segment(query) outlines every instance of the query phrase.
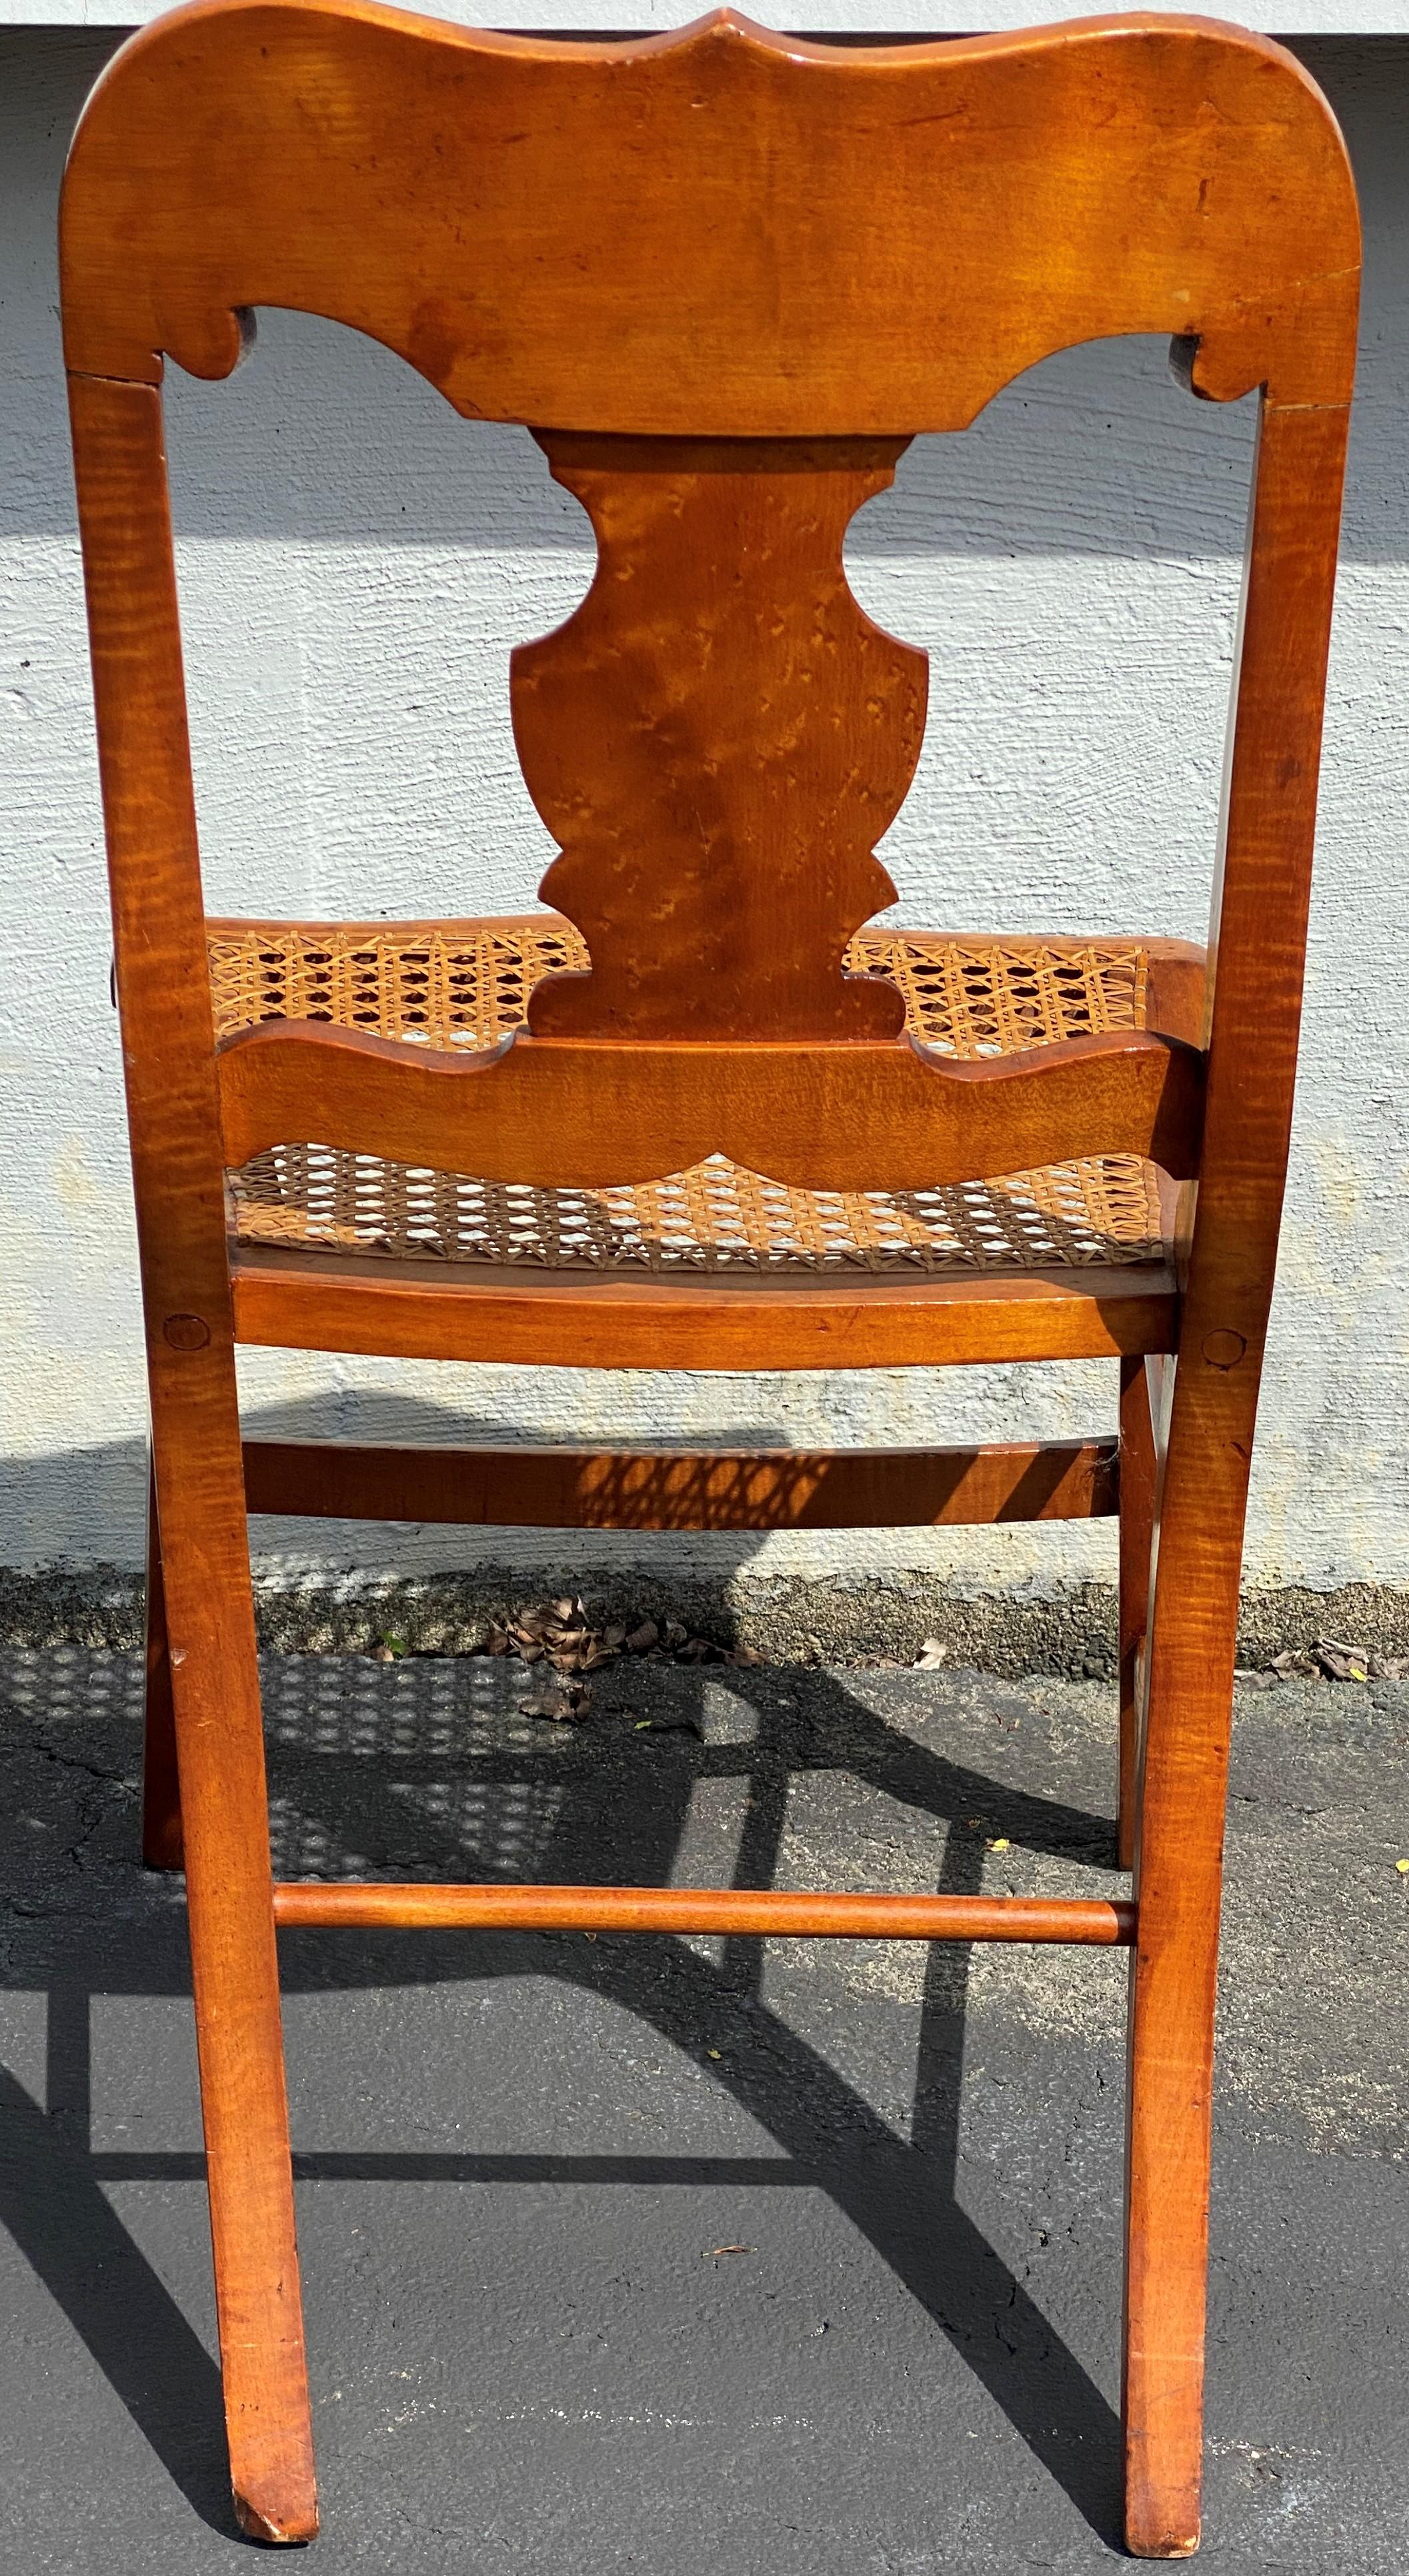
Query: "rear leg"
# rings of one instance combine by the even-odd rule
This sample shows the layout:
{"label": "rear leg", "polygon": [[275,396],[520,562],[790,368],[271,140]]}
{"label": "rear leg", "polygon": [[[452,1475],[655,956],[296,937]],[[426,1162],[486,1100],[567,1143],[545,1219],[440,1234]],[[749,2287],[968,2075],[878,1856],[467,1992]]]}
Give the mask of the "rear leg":
{"label": "rear leg", "polygon": [[1137,1805],[1141,1671],[1146,1650],[1152,1570],[1156,1457],[1146,1360],[1135,1356],[1121,1361],[1119,1519],[1119,1754],[1118,1867],[1133,1869]]}
{"label": "rear leg", "polygon": [[143,1864],[154,1870],[179,1871],[184,1865],[183,1841],[163,1567],[154,1475],[150,1475],[147,1542],[142,1847]]}
{"label": "rear leg", "polygon": [[180,1801],[220,2348],[234,2506],[242,2530],[267,2542],[305,2542],[317,2531],[317,2510],[297,2252],[273,1905],[263,1735],[233,1355],[211,1347],[161,1366],[166,1384],[153,1389],[168,1649],[166,1663],[180,1764]]}

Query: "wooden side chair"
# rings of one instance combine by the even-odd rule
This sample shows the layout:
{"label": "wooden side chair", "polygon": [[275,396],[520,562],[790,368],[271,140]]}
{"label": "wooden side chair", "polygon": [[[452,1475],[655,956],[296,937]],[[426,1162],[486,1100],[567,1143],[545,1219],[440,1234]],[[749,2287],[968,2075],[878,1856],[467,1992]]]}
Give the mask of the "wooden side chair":
{"label": "wooden side chair", "polygon": [[[1199,19],[1124,17],[975,40],[837,52],[715,14],[676,37],[593,45],[483,35],[351,0],[200,0],[134,37],[99,81],[72,145],[61,224],[63,294],[149,1353],[153,1436],[147,1856],[186,1870],[222,2354],[236,2509],[248,2533],[294,2542],[317,2527],[275,1961],[277,1925],[525,1925],[1129,1944],[1132,1954],[1124,2390],[1128,2545],[1155,2558],[1194,2550],[1199,2504],[1212,2032],[1225,1782],[1244,1507],[1288,1150],[1324,683],[1357,308],[1357,206],[1337,126],[1312,81],[1278,46]],[[666,1529],[1056,1518],[1121,1512],[1121,1833],[1129,1901],[272,1882],[247,1534],[249,1510]],[[262,304],[333,316],[400,352],[467,418],[525,423],[597,531],[596,579],[573,617],[512,656],[512,710],[525,780],[560,849],[531,919],[339,924],[207,919],[197,850],[163,449],[162,365],[228,375]],[[989,938],[866,928],[894,894],[873,849],[907,793],[925,724],[926,660],[861,614],[841,569],[846,526],[919,431],[959,432],[1022,369],[1087,338],[1170,333],[1185,384],[1218,402],[1259,390],[1260,422],[1221,853],[1208,952],[1150,939]],[[934,1455],[709,1457],[244,1447],[233,1363],[238,1341],[344,1352],[706,1370],[1108,1358],[1120,1368],[1120,1441]]]}

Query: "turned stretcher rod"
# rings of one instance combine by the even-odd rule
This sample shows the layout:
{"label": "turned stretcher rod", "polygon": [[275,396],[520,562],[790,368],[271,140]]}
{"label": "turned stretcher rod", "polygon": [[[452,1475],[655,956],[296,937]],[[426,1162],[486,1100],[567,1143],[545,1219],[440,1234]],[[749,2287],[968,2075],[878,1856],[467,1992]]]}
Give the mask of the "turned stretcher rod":
{"label": "turned stretcher rod", "polygon": [[572,1886],[524,1886],[293,1882],[274,1885],[274,1921],[282,1927],[573,1930],[935,1940],[1052,1942],[1094,1946],[1130,1946],[1135,1938],[1135,1906],[1127,1901],[1001,1896],[847,1894]]}

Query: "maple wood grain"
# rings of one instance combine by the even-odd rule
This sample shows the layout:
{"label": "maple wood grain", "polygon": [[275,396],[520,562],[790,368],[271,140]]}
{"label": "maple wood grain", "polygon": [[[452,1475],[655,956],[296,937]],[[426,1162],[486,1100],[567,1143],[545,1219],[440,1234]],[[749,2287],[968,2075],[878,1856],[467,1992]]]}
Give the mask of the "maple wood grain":
{"label": "maple wood grain", "polygon": [[142,1855],[145,1866],[162,1871],[180,1870],[183,1854],[175,1721],[154,1473],[149,1478],[145,1611]]}
{"label": "maple wood grain", "polygon": [[263,1741],[243,1487],[209,982],[189,969],[204,939],[159,399],[151,387],[72,378],[70,386],[146,1330],[167,1663],[174,1719],[220,2343],[235,2511],[243,2530],[265,2540],[306,2540],[317,2527],[270,1880]]}
{"label": "maple wood grain", "polygon": [[1236,710],[1214,910],[1206,1124],[1166,1452],[1157,1480],[1158,1550],[1151,1618],[1136,1879],[1140,1937],[1132,1966],[1124,2389],[1128,2543],[1139,2555],[1185,2555],[1198,2544],[1214,2007],[1228,1749],[1246,1496],[1290,1138],[1325,679],[1347,425],[1344,407],[1283,409],[1266,402],[1262,412],[1242,617]]}
{"label": "maple wood grain", "polygon": [[280,1928],[475,1928],[705,1933],[738,1936],[1064,1943],[1079,1946],[1128,1946],[1134,1937],[1135,1907],[1124,1901],[945,1895],[928,1896],[565,1886],[466,1886],[368,1882],[327,1883],[281,1882],[274,1887],[274,1911]]}
{"label": "maple wood grain", "polygon": [[796,1451],[600,1452],[480,1446],[421,1448],[245,1440],[243,1456],[248,1511],[431,1523],[664,1530],[948,1526],[1107,1516],[1118,1509],[1119,1471],[1115,1443],[1019,1443],[924,1451],[880,1450],[810,1454]]}
{"label": "maple wood grain", "polygon": [[1336,124],[1307,72],[1276,44],[1204,20],[1138,15],[975,39],[846,51],[758,28],[723,10],[676,34],[605,44],[504,37],[345,1],[202,0],[140,32],[113,60],[84,112],[69,161],[62,212],[67,364],[78,371],[157,382],[163,350],[201,377],[228,374],[247,340],[237,316],[263,304],[327,314],[404,355],[466,415],[586,431],[689,437],[902,436],[965,427],[1004,384],[1055,349],[1120,332],[1198,340],[1195,383],[1222,399],[1266,383],[1283,403],[1344,401],[1351,387],[1359,232],[1354,193]]}
{"label": "maple wood grain", "polygon": [[1149,1028],[1202,1048],[1206,1036],[1208,955],[1206,947],[1183,941],[1150,938],[1140,941],[1148,961],[1146,1024]]}
{"label": "maple wood grain", "polygon": [[1120,1372],[1118,1634],[1119,1742],[1118,1783],[1118,1866],[1127,1870],[1133,1868],[1136,1824],[1140,1681],[1146,1648],[1151,1590],[1156,1461],[1146,1361],[1143,1357],[1123,1360]]}
{"label": "maple wood grain", "polygon": [[940,1187],[1088,1156],[1139,1154],[1180,1179],[1197,1172],[1204,1068],[1197,1049],[1145,1031],[1107,1032],[991,1059],[955,1062],[904,1038],[872,1044],[682,1043],[512,1037],[478,1055],[453,1054],[317,1021],[269,1021],[235,1032],[218,1049],[224,1159],[235,1168],[275,1143],[307,1141],[542,1187],[602,1186],[664,1178],[719,1154],[766,1177],[821,1191]]}
{"label": "maple wood grain", "polygon": [[[1125,1375],[1122,1641],[1136,1634],[1142,1556],[1155,1567],[1123,1721],[1122,1837],[1134,1843],[1134,1907],[1056,1906],[1065,1939],[1133,1934],[1124,2361],[1127,2541],[1137,2555],[1184,2556],[1198,2541],[1213,2013],[1227,1748],[1244,1509],[1290,1132],[1326,657],[1356,324],[1359,240],[1353,185],[1335,121],[1305,71],[1278,46],[1208,22],[1146,16],[859,54],[768,34],[722,13],[677,36],[594,44],[491,36],[348,0],[205,0],[139,32],[109,64],[78,127],[64,184],[61,275],[152,1396],[155,1501],[150,1679],[154,1792],[175,1729],[230,2457],[239,2519],[262,2539],[304,2539],[316,2526],[277,1986],[274,1920],[485,1921],[485,1905],[622,1904],[623,1891],[272,1890],[234,1341],[420,1356],[741,1369],[1174,1353],[1172,1410],[1151,1468],[1133,1370]],[[158,391],[166,355],[207,377],[230,372],[260,303],[329,315],[399,351],[464,414],[531,425],[597,528],[599,571],[577,617],[515,660],[514,712],[529,782],[561,845],[553,887],[587,935],[591,971],[540,987],[530,1032],[479,1063],[287,1022],[214,1045]],[[1146,1030],[971,1064],[940,1063],[897,1035],[896,995],[840,969],[845,936],[888,891],[873,850],[911,775],[924,703],[921,659],[861,617],[839,563],[846,520],[916,431],[960,428],[1025,367],[1084,338],[1169,332],[1184,383],[1211,400],[1258,390],[1260,430],[1225,813],[1209,950],[1152,956]],[[1177,1270],[797,1281],[558,1279],[230,1247],[223,1167],[287,1137],[554,1186],[664,1176],[714,1151],[810,1188],[927,1186],[1118,1149],[1147,1154],[1179,1184]],[[683,1898],[758,1909],[730,1919],[778,1926],[776,1891]],[[979,1937],[930,1896],[914,1937]],[[625,1892],[659,1929],[683,1892]],[[909,1484],[949,1510],[933,1460]]]}
{"label": "maple wood grain", "polygon": [[537,1035],[618,1038],[766,1036],[772,1041],[899,1036],[906,1015],[900,991],[883,979],[842,974],[849,937],[896,896],[873,845],[899,812],[919,758],[926,709],[927,657],[876,627],[854,600],[842,566],[842,543],[855,510],[890,484],[902,441],[727,442],[584,438],[559,432],[540,437],[555,477],[584,504],[598,541],[590,592],[564,626],[512,655],[511,700],[519,763],[539,814],[562,848],[542,887],[587,938],[590,973],[544,978],[531,995],[529,1023]]}
{"label": "maple wood grain", "polygon": [[525,1266],[451,1265],[244,1246],[232,1254],[237,1339],[245,1343],[412,1358],[436,1357],[552,1366],[570,1348],[574,1365],[588,1368],[679,1367],[702,1373],[742,1370],[856,1368],[1110,1357],[1176,1348],[1180,1304],[1172,1271],[1160,1266],[926,1277],[922,1274],[762,1280],[721,1276],[684,1281],[527,1273]]}

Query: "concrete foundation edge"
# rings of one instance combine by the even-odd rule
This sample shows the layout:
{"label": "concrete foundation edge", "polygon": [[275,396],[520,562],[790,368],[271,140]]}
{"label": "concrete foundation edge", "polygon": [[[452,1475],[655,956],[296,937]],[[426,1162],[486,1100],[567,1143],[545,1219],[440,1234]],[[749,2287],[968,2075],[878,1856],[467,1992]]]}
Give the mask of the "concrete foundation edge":
{"label": "concrete foundation edge", "polygon": [[[595,1621],[677,1618],[694,1635],[722,1645],[749,1645],[771,1662],[844,1664],[890,1660],[911,1664],[931,1637],[944,1641],[949,1662],[1002,1674],[1106,1675],[1114,1666],[1117,1603],[1113,1586],[1085,1582],[1044,1596],[963,1594],[940,1578],[920,1576],[848,1583],[795,1577],[664,1580],[626,1572],[577,1578],[569,1567],[545,1567],[538,1573],[485,1565],[469,1572],[378,1582],[359,1577],[342,1583],[260,1584],[255,1595],[262,1644],[292,1653],[367,1653],[390,1635],[411,1652],[463,1656],[483,1649],[492,1617],[507,1606],[580,1589]],[[143,1642],[142,1578],[120,1568],[59,1569],[30,1573],[0,1569],[0,1643],[35,1649],[74,1645],[132,1651]],[[1293,1586],[1247,1592],[1240,1627],[1240,1661],[1255,1669],[1328,1635],[1385,1656],[1409,1654],[1409,1592],[1358,1582],[1327,1593]]]}

